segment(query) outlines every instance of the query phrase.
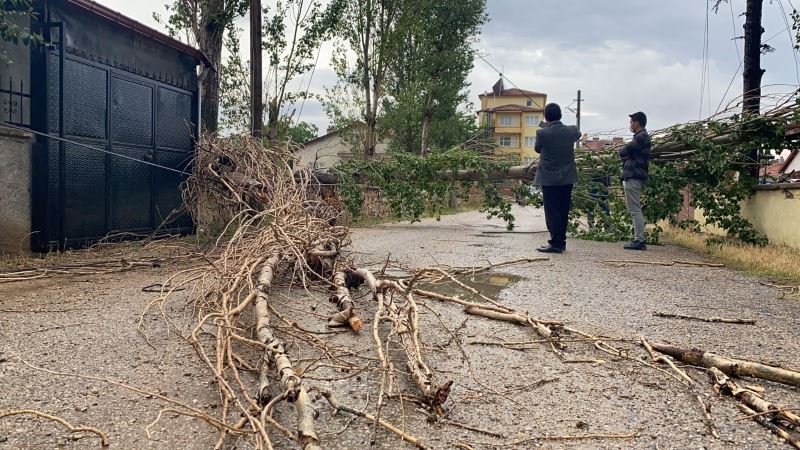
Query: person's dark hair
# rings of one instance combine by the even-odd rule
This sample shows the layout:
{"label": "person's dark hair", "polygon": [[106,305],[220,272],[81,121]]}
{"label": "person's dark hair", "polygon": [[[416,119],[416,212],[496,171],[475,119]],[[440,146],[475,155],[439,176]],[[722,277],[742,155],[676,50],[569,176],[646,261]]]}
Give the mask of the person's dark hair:
{"label": "person's dark hair", "polygon": [[544,113],[545,119],[549,122],[561,120],[562,116],[561,109],[559,105],[554,103],[550,103],[545,106]]}
{"label": "person's dark hair", "polygon": [[647,118],[646,114],[640,111],[629,115],[630,118],[635,121],[639,123],[642,127],[646,127],[647,123]]}

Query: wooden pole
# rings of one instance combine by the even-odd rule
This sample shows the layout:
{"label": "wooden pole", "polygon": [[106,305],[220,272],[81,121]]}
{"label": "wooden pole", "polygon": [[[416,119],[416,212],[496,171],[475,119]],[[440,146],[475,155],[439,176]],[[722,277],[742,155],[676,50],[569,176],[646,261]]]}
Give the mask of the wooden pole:
{"label": "wooden pole", "polygon": [[[760,66],[761,46],[761,38],[763,33],[762,22],[763,0],[747,0],[746,6],[744,30],[743,88],[743,115],[758,115],[760,111],[761,82],[764,71]],[[751,149],[750,154],[750,164],[747,169],[751,177],[757,178],[759,170],[759,157],[757,149]]]}
{"label": "wooden pole", "polygon": [[259,137],[263,136],[263,80],[262,49],[262,29],[261,0],[251,0],[250,5],[250,43],[251,93],[251,106],[250,111],[251,115],[250,128],[252,137]]}

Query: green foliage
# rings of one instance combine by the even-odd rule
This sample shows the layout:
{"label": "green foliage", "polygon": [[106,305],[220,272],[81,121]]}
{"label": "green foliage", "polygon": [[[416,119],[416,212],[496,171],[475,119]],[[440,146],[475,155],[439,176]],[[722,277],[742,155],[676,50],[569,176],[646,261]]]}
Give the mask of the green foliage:
{"label": "green foliage", "polygon": [[482,25],[487,20],[485,0],[405,0],[400,3],[400,11],[395,31],[393,35],[391,69],[388,73],[386,95],[383,105],[384,114],[380,119],[381,128],[391,137],[390,148],[418,153],[429,148],[449,148],[464,141],[475,132],[474,114],[470,111],[462,111],[461,106],[469,102],[466,78],[473,66],[476,40]]}
{"label": "green foliage", "polygon": [[[0,2],[0,39],[6,42],[11,42],[16,45],[21,43],[25,45],[41,42],[41,36],[31,33],[29,29],[30,21],[37,16],[32,8],[32,0],[4,0]],[[11,64],[14,63],[4,49],[0,53],[0,62]]]}
{"label": "green foliage", "polygon": [[220,68],[220,124],[222,128],[237,133],[243,133],[248,131],[250,126],[250,73],[246,62],[242,61],[240,39],[243,29],[230,25],[228,29],[224,42],[229,55]]}
{"label": "green foliage", "polygon": [[[339,194],[348,210],[355,216],[359,215],[363,201],[363,186],[378,186],[394,215],[416,221],[428,211],[438,218],[448,205],[451,194],[463,199],[467,199],[474,183],[459,181],[455,175],[462,169],[483,173],[508,168],[514,161],[489,158],[475,151],[457,148],[445,151],[434,151],[423,156],[406,152],[393,152],[384,160],[369,160],[357,159],[340,164],[333,169],[338,178]],[[508,228],[512,230],[514,223],[510,202],[502,196],[496,186],[491,182],[483,180],[475,183],[485,196],[481,211],[487,213],[487,218],[498,217],[506,221]]]}
{"label": "green foliage", "polygon": [[292,142],[302,144],[314,139],[318,137],[319,131],[318,126],[307,122],[301,121],[295,124],[290,124],[286,133],[288,137]]}
{"label": "green foliage", "polygon": [[338,26],[344,6],[341,0],[334,0],[324,7],[319,0],[284,0],[276,2],[272,11],[268,8],[264,8],[263,40],[262,47],[266,51],[269,67],[266,72],[269,80],[265,87],[267,111],[267,136],[274,139],[279,137],[281,125],[281,111],[284,105],[308,97],[308,93],[304,91],[287,91],[289,82],[299,76],[312,70],[316,63],[316,56],[322,43],[332,36],[333,30]]}

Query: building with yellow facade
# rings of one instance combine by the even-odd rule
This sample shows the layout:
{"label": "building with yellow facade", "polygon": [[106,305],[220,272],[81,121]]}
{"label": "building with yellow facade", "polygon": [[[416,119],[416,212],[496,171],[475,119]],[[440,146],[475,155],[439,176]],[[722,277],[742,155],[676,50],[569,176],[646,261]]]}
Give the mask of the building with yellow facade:
{"label": "building with yellow facade", "polygon": [[502,77],[493,87],[491,92],[487,92],[480,95],[481,107],[478,114],[480,124],[494,140],[498,146],[497,152],[503,154],[513,154],[518,155],[522,163],[527,164],[539,158],[534,149],[536,133],[543,118],[543,113],[547,98],[546,94],[520,89],[505,89]]}

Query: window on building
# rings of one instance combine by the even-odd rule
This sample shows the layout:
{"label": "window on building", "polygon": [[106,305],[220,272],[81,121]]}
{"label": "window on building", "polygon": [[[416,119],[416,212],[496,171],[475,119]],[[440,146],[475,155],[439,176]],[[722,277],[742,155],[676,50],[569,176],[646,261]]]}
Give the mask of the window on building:
{"label": "window on building", "polygon": [[511,136],[501,136],[499,139],[499,146],[502,147],[511,147],[512,145],[512,140]]}
{"label": "window on building", "polygon": [[526,126],[531,127],[535,127],[539,125],[540,120],[538,116],[536,115],[527,115],[526,118]]}
{"label": "window on building", "polygon": [[529,107],[533,106],[533,101],[531,100],[527,100],[527,106]]}
{"label": "window on building", "polygon": [[525,137],[525,147],[528,148],[533,148],[535,145],[535,137],[531,136],[527,136],[529,137]]}
{"label": "window on building", "polygon": [[508,115],[502,115],[504,116],[500,116],[500,125],[503,126],[512,126],[512,117]]}

